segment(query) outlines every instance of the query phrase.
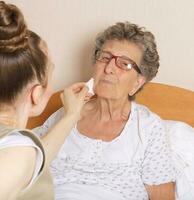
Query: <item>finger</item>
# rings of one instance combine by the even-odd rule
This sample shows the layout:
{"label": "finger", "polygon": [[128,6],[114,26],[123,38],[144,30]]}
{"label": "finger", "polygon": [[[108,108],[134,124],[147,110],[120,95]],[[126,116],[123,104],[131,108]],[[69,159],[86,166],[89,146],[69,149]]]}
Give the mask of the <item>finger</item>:
{"label": "finger", "polygon": [[86,96],[88,97],[92,97],[94,94],[88,92]]}
{"label": "finger", "polygon": [[76,93],[81,91],[84,86],[85,88],[85,84],[87,83],[83,82],[78,82],[73,84],[68,88],[71,90],[75,92],[76,92]]}
{"label": "finger", "polygon": [[89,99],[94,95],[90,93],[87,93],[85,97],[86,100],[86,98]]}
{"label": "finger", "polygon": [[95,94],[91,96],[90,99],[91,100],[93,100],[97,98],[97,95]]}
{"label": "finger", "polygon": [[89,96],[87,96],[85,97],[85,101],[90,101],[96,99],[98,97],[94,94],[93,94]]}
{"label": "finger", "polygon": [[88,93],[88,89],[89,90],[87,86],[84,86],[81,91],[80,91],[78,95],[79,97],[80,98],[84,100]]}
{"label": "finger", "polygon": [[86,96],[84,99],[85,102],[87,102],[92,98],[87,96]]}

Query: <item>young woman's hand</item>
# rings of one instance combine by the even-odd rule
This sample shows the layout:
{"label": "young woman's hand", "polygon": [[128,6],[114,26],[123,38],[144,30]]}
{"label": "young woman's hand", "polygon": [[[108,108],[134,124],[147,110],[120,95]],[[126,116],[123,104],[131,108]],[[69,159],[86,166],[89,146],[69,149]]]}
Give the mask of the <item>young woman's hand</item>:
{"label": "young woman's hand", "polygon": [[85,84],[85,82],[80,82],[78,83],[74,83],[74,84],[70,86],[65,88],[63,92],[62,94],[61,92],[61,98],[63,105],[66,114],[72,115],[76,118],[79,119],[80,115],[80,113],[84,104],[89,100],[90,96],[88,93],[88,88]]}

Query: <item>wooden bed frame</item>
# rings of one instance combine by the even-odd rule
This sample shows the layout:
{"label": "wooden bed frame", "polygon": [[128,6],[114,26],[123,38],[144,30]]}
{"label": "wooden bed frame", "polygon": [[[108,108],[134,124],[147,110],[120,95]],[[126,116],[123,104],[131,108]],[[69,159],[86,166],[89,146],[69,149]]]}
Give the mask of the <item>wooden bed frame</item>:
{"label": "wooden bed frame", "polygon": [[[181,88],[158,83],[148,83],[143,89],[142,91],[138,93],[135,101],[139,103],[143,104],[150,108],[154,112],[161,116],[163,119],[176,120],[182,121],[187,123],[194,127],[194,92]],[[54,112],[62,106],[59,96],[60,92],[56,92],[49,101],[47,106],[44,111],[40,116],[32,118],[28,121],[27,128],[33,128],[43,124],[46,119]]]}

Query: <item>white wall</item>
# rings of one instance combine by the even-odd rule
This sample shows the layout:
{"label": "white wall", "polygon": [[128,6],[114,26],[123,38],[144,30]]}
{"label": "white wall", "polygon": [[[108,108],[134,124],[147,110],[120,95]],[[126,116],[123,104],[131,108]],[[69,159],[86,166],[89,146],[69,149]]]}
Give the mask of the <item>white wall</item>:
{"label": "white wall", "polygon": [[21,8],[31,29],[37,32],[47,41],[55,63],[56,67],[54,74],[54,85],[55,89],[61,89],[66,85],[75,81],[86,80],[91,72],[90,58],[93,41],[97,33],[112,24],[118,21],[129,21],[144,26],[155,34],[158,44],[159,51],[161,59],[161,66],[158,75],[154,81],[183,87],[194,91],[194,0],[117,0],[30,0],[10,0],[6,2],[12,2]]}

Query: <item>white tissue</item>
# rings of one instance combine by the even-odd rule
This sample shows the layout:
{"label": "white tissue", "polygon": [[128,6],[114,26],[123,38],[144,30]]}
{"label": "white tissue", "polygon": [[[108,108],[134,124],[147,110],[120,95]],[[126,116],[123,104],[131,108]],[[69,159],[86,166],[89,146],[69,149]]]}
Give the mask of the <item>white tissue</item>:
{"label": "white tissue", "polygon": [[94,80],[92,77],[86,84],[86,85],[89,89],[88,93],[94,94],[93,88]]}

